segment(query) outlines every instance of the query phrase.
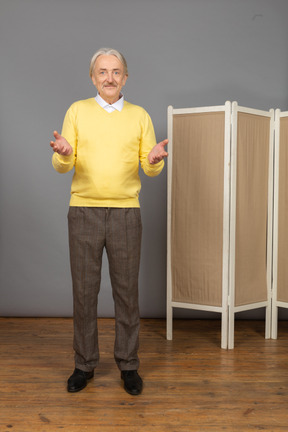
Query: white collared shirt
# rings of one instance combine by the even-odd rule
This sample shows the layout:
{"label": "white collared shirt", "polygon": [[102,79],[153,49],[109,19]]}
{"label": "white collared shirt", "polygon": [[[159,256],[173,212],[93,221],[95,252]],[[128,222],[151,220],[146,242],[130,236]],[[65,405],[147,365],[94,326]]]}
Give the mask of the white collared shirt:
{"label": "white collared shirt", "polygon": [[124,102],[124,98],[123,94],[120,94],[120,99],[115,102],[114,104],[110,104],[105,101],[98,93],[97,96],[95,98],[96,102],[104,109],[109,113],[113,112],[113,111],[117,110],[120,112],[123,108]]}

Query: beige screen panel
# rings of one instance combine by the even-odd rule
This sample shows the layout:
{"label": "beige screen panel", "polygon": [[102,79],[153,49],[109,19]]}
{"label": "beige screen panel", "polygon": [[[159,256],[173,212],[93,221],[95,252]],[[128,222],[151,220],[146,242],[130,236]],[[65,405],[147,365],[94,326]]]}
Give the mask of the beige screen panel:
{"label": "beige screen panel", "polygon": [[288,302],[288,118],[280,118],[280,136],[279,159],[279,200],[278,233],[278,264],[277,287],[277,300],[279,301]]}
{"label": "beige screen panel", "polygon": [[238,116],[237,137],[237,183],[236,206],[236,239],[235,262],[235,307],[267,300],[266,261],[267,239],[268,184],[269,154],[270,118],[262,116],[239,112]]}
{"label": "beige screen panel", "polygon": [[171,228],[171,259],[172,301],[213,306],[222,306],[222,266],[223,244],[223,200],[224,178],[224,151],[225,113],[221,112],[214,113],[181,114],[173,116],[173,158],[172,181]]}

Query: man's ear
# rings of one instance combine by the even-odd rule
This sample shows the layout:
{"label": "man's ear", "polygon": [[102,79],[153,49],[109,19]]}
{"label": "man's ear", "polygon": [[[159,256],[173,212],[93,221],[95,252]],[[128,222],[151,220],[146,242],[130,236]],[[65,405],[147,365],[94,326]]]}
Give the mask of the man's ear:
{"label": "man's ear", "polygon": [[93,73],[91,79],[95,87],[96,87],[96,81]]}
{"label": "man's ear", "polygon": [[125,86],[128,76],[127,74],[126,74],[123,79],[122,84],[123,88]]}

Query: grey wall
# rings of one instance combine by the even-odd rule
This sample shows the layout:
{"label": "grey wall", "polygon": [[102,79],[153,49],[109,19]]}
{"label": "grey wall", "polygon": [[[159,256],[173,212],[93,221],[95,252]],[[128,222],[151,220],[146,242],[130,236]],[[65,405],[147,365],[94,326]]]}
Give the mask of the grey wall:
{"label": "grey wall", "polygon": [[[51,165],[51,151],[49,144],[54,129],[60,130],[66,109],[75,100],[95,96],[95,91],[88,74],[89,62],[92,55],[100,46],[112,46],[122,51],[127,57],[130,75],[125,88],[126,99],[147,109],[153,120],[158,141],[166,137],[166,106],[183,107],[224,104],[226,100],[236,100],[241,105],[267,110],[271,108],[287,109],[288,101],[287,77],[288,73],[288,5],[287,0],[144,0],[0,0],[0,196],[1,200],[0,227],[1,298],[0,311],[1,316],[71,316],[72,305],[66,218],[68,208],[71,176],[55,173]],[[143,177],[141,201],[144,230],[140,282],[140,302],[142,317],[161,317],[165,316],[166,262],[166,169],[159,178],[153,179]],[[113,316],[113,304],[105,257],[103,268],[103,280],[99,309],[101,316]]]}

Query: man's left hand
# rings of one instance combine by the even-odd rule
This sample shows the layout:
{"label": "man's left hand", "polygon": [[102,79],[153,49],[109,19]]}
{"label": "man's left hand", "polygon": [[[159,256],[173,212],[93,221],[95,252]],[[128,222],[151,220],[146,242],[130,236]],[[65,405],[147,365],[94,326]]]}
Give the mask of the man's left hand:
{"label": "man's left hand", "polygon": [[168,156],[168,154],[165,150],[165,147],[168,143],[168,139],[166,139],[154,146],[150,153],[148,155],[148,159],[150,164],[156,164],[162,160],[163,158]]}

